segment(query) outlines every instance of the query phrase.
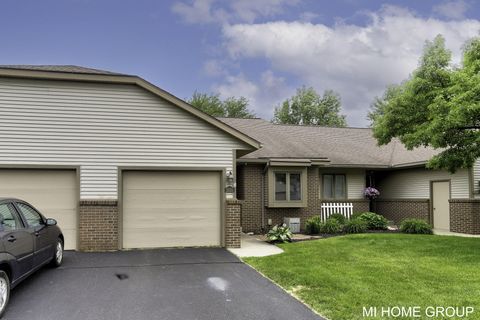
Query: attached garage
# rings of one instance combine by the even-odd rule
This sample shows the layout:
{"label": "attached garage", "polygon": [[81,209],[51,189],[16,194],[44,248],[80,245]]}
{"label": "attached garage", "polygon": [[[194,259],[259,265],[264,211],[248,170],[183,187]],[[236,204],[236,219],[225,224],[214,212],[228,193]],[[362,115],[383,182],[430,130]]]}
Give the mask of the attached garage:
{"label": "attached garage", "polygon": [[221,246],[222,230],[221,175],[221,171],[123,171],[123,216],[122,220],[123,230],[122,235],[124,248],[184,247],[197,246]]}
{"label": "attached garage", "polygon": [[78,221],[77,208],[78,198],[77,175],[76,170],[25,169],[0,169],[0,196],[18,198],[29,202],[47,217],[56,219],[64,234],[65,240],[65,249],[77,249],[77,229]]}
{"label": "attached garage", "polygon": [[29,201],[47,216],[56,218],[66,237],[66,248],[84,251],[104,251],[132,248],[203,246],[238,246],[240,242],[240,202],[234,202],[234,191],[236,158],[261,147],[260,143],[250,137],[137,76],[75,66],[0,66],[0,155],[0,196],[13,196]]}

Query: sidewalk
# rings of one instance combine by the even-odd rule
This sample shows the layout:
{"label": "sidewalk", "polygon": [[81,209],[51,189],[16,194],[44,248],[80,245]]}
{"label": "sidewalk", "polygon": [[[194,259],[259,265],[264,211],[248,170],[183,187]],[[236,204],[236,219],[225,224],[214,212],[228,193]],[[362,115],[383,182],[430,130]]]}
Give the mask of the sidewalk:
{"label": "sidewalk", "polygon": [[254,235],[242,234],[241,243],[241,248],[233,248],[227,249],[231,252],[239,257],[260,257],[278,254],[283,253],[282,249],[274,245],[268,243],[264,241],[260,240]]}

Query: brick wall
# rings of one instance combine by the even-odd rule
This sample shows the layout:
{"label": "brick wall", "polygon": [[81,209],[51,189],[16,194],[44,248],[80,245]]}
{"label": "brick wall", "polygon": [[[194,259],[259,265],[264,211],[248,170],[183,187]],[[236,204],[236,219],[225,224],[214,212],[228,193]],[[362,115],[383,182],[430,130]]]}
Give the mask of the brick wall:
{"label": "brick wall", "polygon": [[241,245],[241,224],[240,220],[242,209],[242,201],[236,200],[227,200],[225,207],[225,246],[228,248],[239,248]]}
{"label": "brick wall", "polygon": [[471,234],[480,234],[480,200],[466,199],[450,199],[450,228],[452,232],[464,233]]}
{"label": "brick wall", "polygon": [[118,223],[119,219],[118,214],[118,204],[116,200],[81,200],[79,204],[79,250],[84,251],[102,251],[117,250],[119,245],[118,240]]}
{"label": "brick wall", "polygon": [[374,204],[376,213],[380,214],[384,216],[389,220],[393,221],[395,224],[399,224],[403,220],[409,218],[414,218],[423,219],[431,223],[430,214],[430,203],[429,199],[376,199]]}
{"label": "brick wall", "polygon": [[[262,229],[262,188],[264,188],[265,197],[267,197],[267,192],[266,187],[267,183],[266,178],[262,179],[264,169],[264,165],[249,164],[247,165],[239,165],[237,169],[237,176],[238,194],[239,198],[243,200],[241,224],[243,232],[248,232],[261,233],[266,231]],[[308,206],[304,208],[270,208],[263,206],[264,212],[264,224],[267,229],[268,219],[272,219],[272,225],[283,224],[283,217],[300,217],[302,230],[304,230],[305,222],[308,218],[320,214],[322,201],[319,197],[319,189],[320,179],[318,167],[309,167],[307,171]],[[346,200],[334,202],[346,202],[353,203],[354,207],[354,212],[364,212],[369,210],[369,204],[367,200]],[[267,203],[266,199],[263,199],[263,203]]]}
{"label": "brick wall", "polygon": [[243,201],[241,221],[242,232],[259,232],[262,224],[261,218],[262,206],[262,187],[263,165],[249,165],[241,165],[237,167],[237,195],[239,199]]}

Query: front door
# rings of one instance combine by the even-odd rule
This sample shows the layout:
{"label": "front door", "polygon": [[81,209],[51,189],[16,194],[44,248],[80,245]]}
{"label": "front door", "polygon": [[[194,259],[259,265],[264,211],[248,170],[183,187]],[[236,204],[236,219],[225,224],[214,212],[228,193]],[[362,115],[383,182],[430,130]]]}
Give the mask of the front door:
{"label": "front door", "polygon": [[450,212],[449,208],[450,190],[450,182],[446,181],[440,182],[432,182],[432,193],[433,215],[434,229],[445,231],[450,231]]}

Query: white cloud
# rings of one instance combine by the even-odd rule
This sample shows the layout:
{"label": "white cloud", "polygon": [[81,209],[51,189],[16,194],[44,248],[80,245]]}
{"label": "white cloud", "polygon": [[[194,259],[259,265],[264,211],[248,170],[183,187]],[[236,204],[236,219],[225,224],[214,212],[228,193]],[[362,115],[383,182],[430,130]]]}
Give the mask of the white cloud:
{"label": "white cloud", "polygon": [[216,23],[223,24],[228,23],[243,22],[252,23],[260,17],[271,17],[283,13],[285,7],[295,5],[301,0],[253,0],[229,1],[227,6],[223,8],[219,5],[226,3],[218,0],[193,0],[189,2],[175,2],[172,7],[172,11],[180,16],[186,22],[192,24],[201,23]]}
{"label": "white cloud", "polygon": [[257,24],[245,24],[227,25],[223,27],[224,43],[233,62],[260,58],[269,60],[272,70],[292,75],[308,86],[314,86],[317,90],[332,89],[341,94],[345,111],[350,125],[366,125],[366,113],[373,98],[382,93],[387,85],[404,80],[417,65],[426,39],[432,39],[440,33],[446,38],[447,46],[453,50],[455,62],[459,63],[462,44],[468,39],[477,35],[480,29],[480,22],[476,20],[444,21],[439,19],[418,17],[415,13],[398,7],[386,6],[381,11],[369,13],[371,21],[365,25],[338,23],[331,27],[321,24],[315,24],[304,22],[287,22],[281,21]]}
{"label": "white cloud", "polygon": [[221,84],[214,86],[214,90],[219,93],[222,98],[235,97],[239,97],[241,96],[250,98],[251,102],[255,102],[251,100],[254,99],[258,92],[258,87],[252,82],[247,79],[243,74],[241,74],[234,76],[230,75],[225,78],[225,82]]}
{"label": "white cloud", "polygon": [[189,4],[182,2],[175,2],[172,6],[172,11],[182,17],[183,20],[187,23],[193,24],[212,23],[218,22],[223,23],[227,18],[227,13],[222,9],[217,9],[213,8],[214,0],[194,0]]}
{"label": "white cloud", "polygon": [[230,75],[226,76],[224,82],[213,86],[213,91],[219,93],[222,98],[226,98],[234,96],[238,97],[242,96],[248,98],[250,107],[256,114],[256,115],[265,119],[271,119],[272,117],[274,107],[276,106],[285,99],[285,95],[290,95],[294,93],[294,89],[287,86],[283,77],[276,76],[271,70],[266,70],[260,76],[260,81],[257,83],[246,78],[244,74],[239,74],[234,76]]}
{"label": "white cloud", "polygon": [[455,0],[453,1],[447,1],[440,4],[434,7],[433,10],[436,13],[444,17],[452,19],[463,19],[468,8],[468,4],[465,1],[461,0]]}
{"label": "white cloud", "polygon": [[210,59],[205,62],[203,66],[203,70],[205,74],[209,76],[214,77],[225,75],[227,75],[227,73],[223,66],[223,64],[221,61],[214,59]]}

